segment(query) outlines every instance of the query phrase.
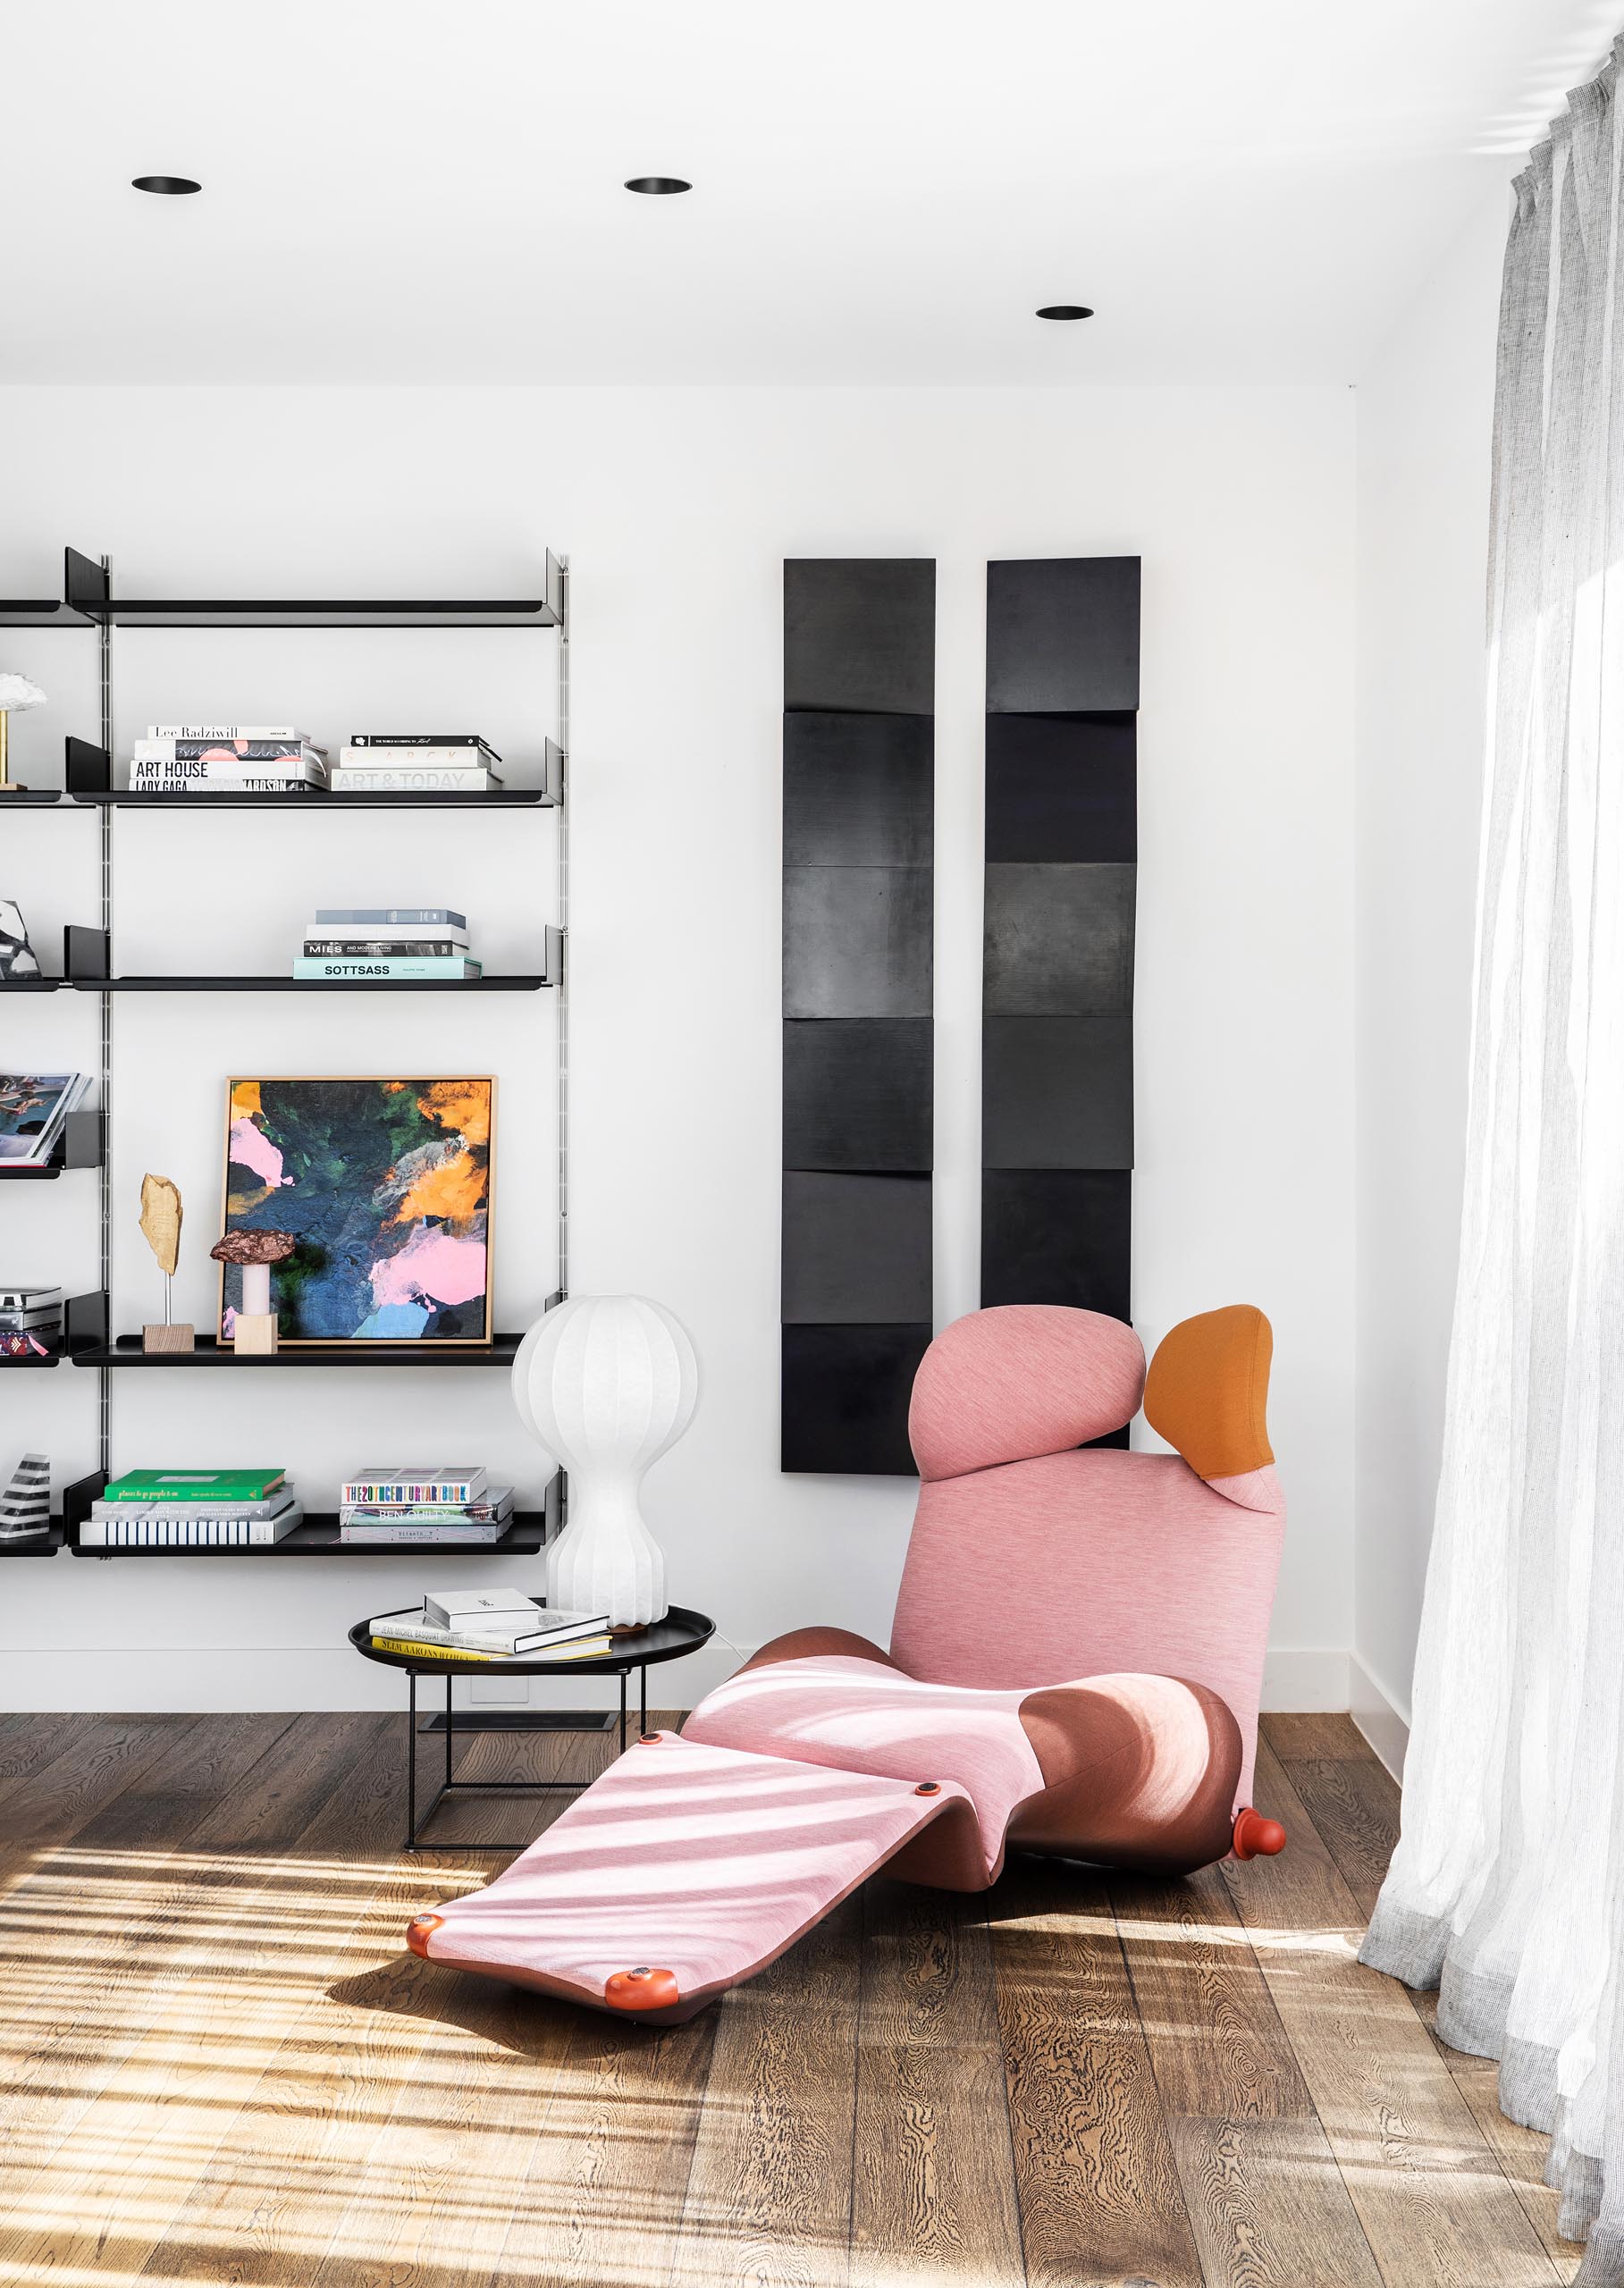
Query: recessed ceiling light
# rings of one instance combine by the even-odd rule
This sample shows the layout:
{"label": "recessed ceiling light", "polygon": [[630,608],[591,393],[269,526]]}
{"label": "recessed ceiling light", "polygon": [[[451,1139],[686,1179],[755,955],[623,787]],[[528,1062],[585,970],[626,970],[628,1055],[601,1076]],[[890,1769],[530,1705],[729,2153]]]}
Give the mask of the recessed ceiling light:
{"label": "recessed ceiling light", "polygon": [[132,178],[132,187],[141,191],[161,196],[178,196],[199,192],[201,189],[200,183],[193,180],[174,175],[153,174]]}
{"label": "recessed ceiling light", "polygon": [[1090,307],[1077,305],[1052,305],[1039,307],[1035,314],[1039,319],[1059,322],[1081,321],[1090,317],[1095,314]]}
{"label": "recessed ceiling light", "polygon": [[627,190],[636,194],[656,197],[669,196],[687,192],[693,188],[691,182],[683,179],[661,175],[645,175],[627,180],[624,186]]}

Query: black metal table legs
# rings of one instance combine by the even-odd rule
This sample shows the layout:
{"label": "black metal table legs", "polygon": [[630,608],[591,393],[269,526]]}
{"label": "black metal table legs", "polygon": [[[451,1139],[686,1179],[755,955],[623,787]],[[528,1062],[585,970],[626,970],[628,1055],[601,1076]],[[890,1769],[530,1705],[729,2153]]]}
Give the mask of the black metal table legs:
{"label": "black metal table legs", "polygon": [[[449,1795],[455,1793],[482,1793],[501,1795],[578,1794],[587,1783],[570,1780],[465,1780],[453,1777],[455,1730],[451,1672],[445,1673],[444,1742],[444,1775],[422,1813],[418,1814],[417,1779],[418,1726],[417,1686],[418,1670],[408,1670],[408,1695],[407,1764],[407,1832],[402,1848],[408,1853],[436,1849],[483,1852],[510,1852],[526,1849],[529,1838],[522,1842],[425,1844],[422,1833]],[[618,1668],[618,1749],[624,1754],[627,1739],[627,1677],[634,1664],[638,1670],[641,1730],[647,1732],[647,1665],[629,1662]]]}

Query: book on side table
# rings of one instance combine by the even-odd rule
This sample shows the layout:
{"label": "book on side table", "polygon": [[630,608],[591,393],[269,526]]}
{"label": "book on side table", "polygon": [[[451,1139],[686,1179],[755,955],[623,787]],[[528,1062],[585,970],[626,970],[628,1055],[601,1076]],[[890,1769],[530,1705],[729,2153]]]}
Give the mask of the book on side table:
{"label": "book on side table", "polygon": [[542,1658],[560,1660],[598,1658],[612,1648],[607,1616],[539,1606],[518,1592],[500,1590],[487,1593],[453,1592],[428,1595],[421,1611],[408,1610],[379,1617],[371,1623],[371,1641],[376,1649],[423,1656],[493,1661]]}

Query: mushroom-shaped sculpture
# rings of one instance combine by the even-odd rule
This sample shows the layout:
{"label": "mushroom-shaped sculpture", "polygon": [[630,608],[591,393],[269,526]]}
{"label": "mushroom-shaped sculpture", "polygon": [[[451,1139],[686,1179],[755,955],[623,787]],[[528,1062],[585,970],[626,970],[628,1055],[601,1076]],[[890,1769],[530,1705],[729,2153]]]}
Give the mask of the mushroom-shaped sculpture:
{"label": "mushroom-shaped sculpture", "polygon": [[233,1340],[238,1350],[275,1350],[276,1322],[271,1301],[270,1267],[292,1254],[297,1241],[292,1234],[271,1230],[243,1229],[229,1232],[209,1250],[212,1259],[240,1267],[242,1277],[241,1297],[233,1328]]}

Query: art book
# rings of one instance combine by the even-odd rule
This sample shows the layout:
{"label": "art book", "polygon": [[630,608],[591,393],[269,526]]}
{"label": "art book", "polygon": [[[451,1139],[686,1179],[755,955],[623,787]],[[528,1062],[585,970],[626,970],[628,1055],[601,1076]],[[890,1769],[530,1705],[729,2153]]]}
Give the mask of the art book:
{"label": "art book", "polygon": [[68,1113],[75,1107],[89,1086],[88,1076],[78,1074],[38,1075],[0,1074],[0,1165],[42,1165],[49,1159],[64,1127]]}

